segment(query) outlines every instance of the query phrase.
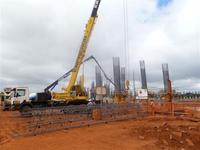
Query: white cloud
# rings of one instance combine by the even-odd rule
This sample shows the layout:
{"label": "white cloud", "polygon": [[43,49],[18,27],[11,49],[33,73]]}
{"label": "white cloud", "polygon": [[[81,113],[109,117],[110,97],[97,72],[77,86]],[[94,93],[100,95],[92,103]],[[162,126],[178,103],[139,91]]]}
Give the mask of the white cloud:
{"label": "white cloud", "polygon": [[[91,12],[93,1],[89,0],[78,0],[74,1],[68,0],[0,0],[0,7],[1,10],[0,25],[0,88],[10,85],[21,85],[30,86],[32,91],[41,90],[46,86],[73,66],[77,52],[79,48],[86,22]],[[199,40],[200,19],[199,0],[174,0],[168,7],[161,9],[157,9],[156,1],[152,0],[127,0],[128,4],[128,23],[129,57],[130,69],[129,74],[134,69],[136,72],[136,79],[140,80],[139,69],[139,60],[144,59],[146,63],[149,86],[153,86],[162,87],[162,80],[161,63],[169,62],[170,75],[176,88],[180,86],[200,89],[198,84],[200,76],[200,72],[198,69],[200,66],[200,44]],[[92,55],[96,56],[109,75],[112,76],[112,56],[121,56],[121,64],[125,66],[127,58],[124,51],[123,0],[111,0],[109,1],[102,1],[100,6],[99,15],[87,52],[87,56]],[[94,80],[94,65],[88,63],[85,70],[87,80]],[[189,80],[193,82],[186,82]]]}

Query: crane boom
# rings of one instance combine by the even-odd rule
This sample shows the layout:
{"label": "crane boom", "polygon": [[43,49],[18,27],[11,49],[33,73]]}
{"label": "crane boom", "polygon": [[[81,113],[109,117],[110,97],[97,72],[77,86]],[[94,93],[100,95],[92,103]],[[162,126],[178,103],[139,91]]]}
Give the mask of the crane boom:
{"label": "crane boom", "polygon": [[[62,93],[60,93],[52,92],[52,96],[53,100],[58,101],[62,100],[67,101],[72,101],[76,100],[79,101],[84,101],[88,99],[87,93],[85,91],[82,87],[81,85],[75,85],[79,71],[81,65],[84,60],[84,59],[91,34],[95,24],[95,22],[97,18],[97,14],[98,10],[101,0],[95,0],[95,3],[92,12],[85,29],[84,34],[80,48],[77,56],[75,64],[71,72],[71,75],[67,88],[64,88],[64,92]],[[54,85],[58,84],[57,83],[56,81]]]}
{"label": "crane boom", "polygon": [[[86,28],[84,32],[84,36],[81,44],[77,58],[74,66],[70,71],[66,73],[54,82],[48,86],[44,89],[44,92],[38,93],[37,94],[36,98],[38,99],[33,102],[23,102],[20,106],[20,111],[26,111],[30,109],[34,106],[34,107],[38,106],[38,107],[59,106],[74,105],[87,104],[88,102],[88,95],[83,85],[78,85],[80,84],[75,85],[79,70],[82,63],[85,62],[84,59],[86,52],[88,44],[92,31],[94,27],[97,16],[97,13],[101,0],[95,0],[95,3],[90,17],[86,26]],[[58,83],[59,82],[69,76],[70,74],[71,76],[67,88],[64,88],[64,92],[60,93],[55,92],[51,92],[51,91]],[[95,59],[92,57],[91,57],[91,58]]]}
{"label": "crane boom", "polygon": [[101,0],[96,0],[93,8],[92,13],[87,25],[86,26],[85,32],[84,35],[81,46],[79,50],[79,51],[76,61],[75,65],[73,69],[71,77],[67,88],[66,91],[68,94],[70,91],[72,86],[75,85],[75,84],[79,70],[80,67],[85,56],[86,51],[90,37],[95,24],[95,21],[97,17],[97,13]]}
{"label": "crane boom", "polygon": [[72,87],[73,86],[74,86],[76,81],[79,70],[83,60],[84,60],[84,59],[86,52],[90,37],[95,24],[95,21],[97,17],[97,13],[101,0],[96,0],[92,11],[91,16],[89,19],[88,23],[87,23],[84,35],[79,51],[76,61],[76,62],[73,69],[69,83],[67,89],[66,87],[66,92],[69,94]]}

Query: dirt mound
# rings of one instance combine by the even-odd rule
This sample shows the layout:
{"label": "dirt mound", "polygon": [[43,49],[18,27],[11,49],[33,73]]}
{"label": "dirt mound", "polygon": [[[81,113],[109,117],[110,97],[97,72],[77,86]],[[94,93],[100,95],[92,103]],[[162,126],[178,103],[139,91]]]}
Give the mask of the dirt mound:
{"label": "dirt mound", "polygon": [[198,125],[189,126],[185,125],[171,125],[166,122],[163,123],[159,125],[156,125],[152,127],[141,127],[133,129],[132,130],[132,134],[137,135],[139,139],[141,139],[142,140],[155,138],[156,139],[156,143],[155,144],[159,146],[162,149],[177,149],[184,150],[188,149],[195,150],[199,150],[200,146],[200,126]]}

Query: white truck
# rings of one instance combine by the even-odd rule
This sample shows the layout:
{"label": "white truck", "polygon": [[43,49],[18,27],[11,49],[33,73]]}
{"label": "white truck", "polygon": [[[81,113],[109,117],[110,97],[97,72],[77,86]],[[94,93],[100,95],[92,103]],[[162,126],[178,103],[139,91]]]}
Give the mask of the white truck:
{"label": "white truck", "polygon": [[28,102],[30,101],[29,98],[29,89],[26,87],[15,87],[13,88],[5,88],[4,91],[4,100],[2,106],[3,110],[12,110],[19,109],[20,104],[24,102]]}

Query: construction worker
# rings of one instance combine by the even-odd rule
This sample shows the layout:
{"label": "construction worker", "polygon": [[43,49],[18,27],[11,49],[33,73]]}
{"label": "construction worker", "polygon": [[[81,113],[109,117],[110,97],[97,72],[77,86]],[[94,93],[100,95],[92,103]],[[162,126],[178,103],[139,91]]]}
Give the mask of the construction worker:
{"label": "construction worker", "polygon": [[155,114],[155,105],[153,100],[151,100],[150,103],[151,108],[152,112],[153,117]]}

